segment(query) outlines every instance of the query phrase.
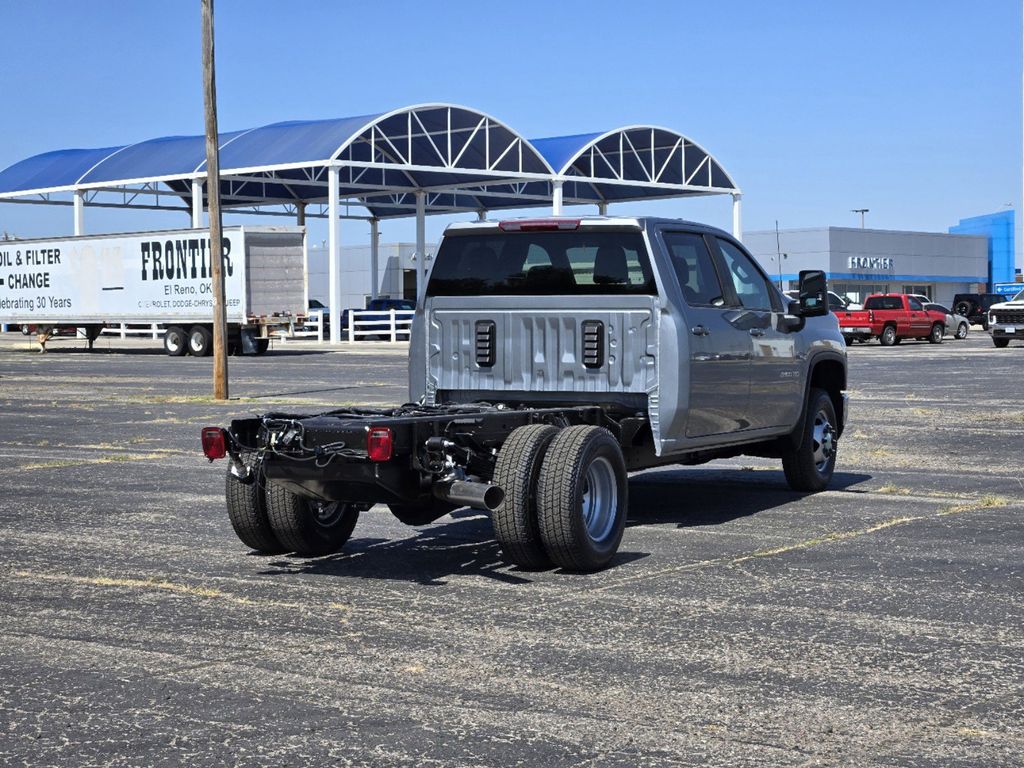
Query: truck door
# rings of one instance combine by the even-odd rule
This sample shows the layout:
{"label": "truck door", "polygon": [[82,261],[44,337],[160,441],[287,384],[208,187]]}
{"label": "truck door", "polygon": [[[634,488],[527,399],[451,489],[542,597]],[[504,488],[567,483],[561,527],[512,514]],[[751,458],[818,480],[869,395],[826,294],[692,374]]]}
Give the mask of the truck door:
{"label": "truck door", "polygon": [[737,305],[742,308],[729,319],[736,327],[746,330],[751,355],[750,376],[750,395],[747,419],[751,428],[763,428],[792,425],[796,422],[803,403],[803,381],[797,353],[797,335],[777,330],[778,318],[782,308],[767,279],[749,255],[731,241],[716,236],[723,273],[732,284]]}
{"label": "truck door", "polygon": [[910,325],[911,330],[909,335],[918,336],[926,336],[930,334],[932,322],[920,301],[910,296],[906,296],[906,300],[909,311]]}
{"label": "truck door", "polygon": [[[680,365],[688,366],[689,384],[689,398],[685,437],[692,438],[734,432],[748,428],[747,410],[749,396],[750,336],[748,331],[729,322],[735,309],[726,306],[725,294],[710,252],[702,235],[690,232],[664,231],[663,238],[673,266],[684,302],[689,344],[689,357],[680,360]],[[663,435],[669,439],[678,439],[680,435]]]}

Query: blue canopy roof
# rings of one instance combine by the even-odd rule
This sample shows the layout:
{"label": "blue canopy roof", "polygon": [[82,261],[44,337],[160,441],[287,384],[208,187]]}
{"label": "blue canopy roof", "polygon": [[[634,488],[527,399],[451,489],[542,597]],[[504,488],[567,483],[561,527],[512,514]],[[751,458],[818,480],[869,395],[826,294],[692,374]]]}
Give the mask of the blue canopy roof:
{"label": "blue canopy roof", "polygon": [[[679,133],[650,126],[634,126],[613,131],[527,140],[495,118],[468,108],[444,104],[427,104],[376,114],[332,119],[283,122],[220,134],[221,198],[225,208],[326,201],[328,166],[339,168],[339,194],[381,218],[408,214],[415,204],[414,191],[427,190],[429,212],[538,206],[550,198],[552,183],[561,178],[566,202],[596,202],[738,190],[723,168],[705,151]],[[0,196],[10,198],[78,189],[119,189],[131,184],[163,183],[190,206],[194,179],[205,179],[205,140],[203,136],[169,136],[116,147],[60,150],[31,157],[0,171]]]}

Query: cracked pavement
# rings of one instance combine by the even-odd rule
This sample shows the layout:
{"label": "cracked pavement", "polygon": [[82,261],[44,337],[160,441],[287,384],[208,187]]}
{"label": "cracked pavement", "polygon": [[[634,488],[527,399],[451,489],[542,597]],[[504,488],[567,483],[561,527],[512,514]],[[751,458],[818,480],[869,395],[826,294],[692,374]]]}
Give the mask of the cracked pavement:
{"label": "cracked pavement", "polygon": [[629,525],[613,567],[593,575],[521,571],[502,563],[486,517],[466,509],[419,529],[402,526],[382,507],[364,513],[342,552],[317,559],[253,555],[234,537],[224,511],[223,462],[207,464],[198,446],[199,427],[270,409],[315,410],[342,403],[388,404],[404,400],[406,367],[400,347],[326,353],[304,343],[276,349],[264,358],[230,358],[233,403],[210,402],[210,360],[166,358],[154,341],[103,339],[92,354],[75,341],[56,342],[40,356],[17,334],[0,334],[0,538],[0,765],[63,766],[282,765],[539,766],[1012,766],[1024,755],[1024,487],[1021,465],[1023,347],[996,350],[978,330],[964,342],[857,345],[850,350],[851,417],[830,491],[809,497],[788,491],[777,461],[743,457],[699,467],[654,469],[631,477]]}

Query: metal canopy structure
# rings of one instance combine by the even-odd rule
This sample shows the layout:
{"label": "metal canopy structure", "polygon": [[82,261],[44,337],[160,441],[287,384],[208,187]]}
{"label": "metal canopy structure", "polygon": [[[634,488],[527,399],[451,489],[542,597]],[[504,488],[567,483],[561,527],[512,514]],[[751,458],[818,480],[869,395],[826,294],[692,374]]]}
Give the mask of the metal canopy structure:
{"label": "metal canopy structure", "polygon": [[[363,219],[371,222],[371,272],[376,273],[379,220],[415,216],[417,220],[417,284],[421,290],[425,279],[425,215],[474,212],[483,217],[487,211],[550,205],[556,215],[568,204],[591,204],[605,214],[608,203],[717,194],[733,196],[733,234],[740,237],[740,189],[711,154],[680,133],[654,126],[631,126],[607,132],[529,140],[490,115],[462,106],[438,103],[410,106],[379,114],[325,120],[284,122],[219,135],[221,207],[227,212],[295,217],[300,225],[310,216],[329,220],[330,310],[340,311],[338,219]],[[194,227],[201,227],[206,201],[205,149],[203,136],[174,136],[103,149],[66,149],[34,156],[0,171],[0,201],[74,206],[74,234],[84,234],[85,206],[189,211]],[[332,341],[340,341],[340,323],[331,324]]]}
{"label": "metal canopy structure", "polygon": [[561,182],[566,201],[605,204],[618,201],[715,194],[739,194],[739,189],[725,170],[707,151],[680,133],[656,126],[636,125],[603,133],[535,139],[531,142],[554,168]]}

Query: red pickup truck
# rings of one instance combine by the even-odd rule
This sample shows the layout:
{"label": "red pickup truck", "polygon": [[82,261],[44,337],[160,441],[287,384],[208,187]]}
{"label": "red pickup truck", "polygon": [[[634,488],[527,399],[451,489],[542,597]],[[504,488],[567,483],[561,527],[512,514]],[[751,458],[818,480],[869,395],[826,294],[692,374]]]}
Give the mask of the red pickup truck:
{"label": "red pickup truck", "polygon": [[942,343],[945,327],[945,314],[925,309],[919,300],[906,294],[873,294],[864,301],[864,310],[836,312],[842,334],[848,345],[854,341],[866,341],[877,336],[881,344],[887,346],[898,344],[904,338],[926,339],[933,344]]}

